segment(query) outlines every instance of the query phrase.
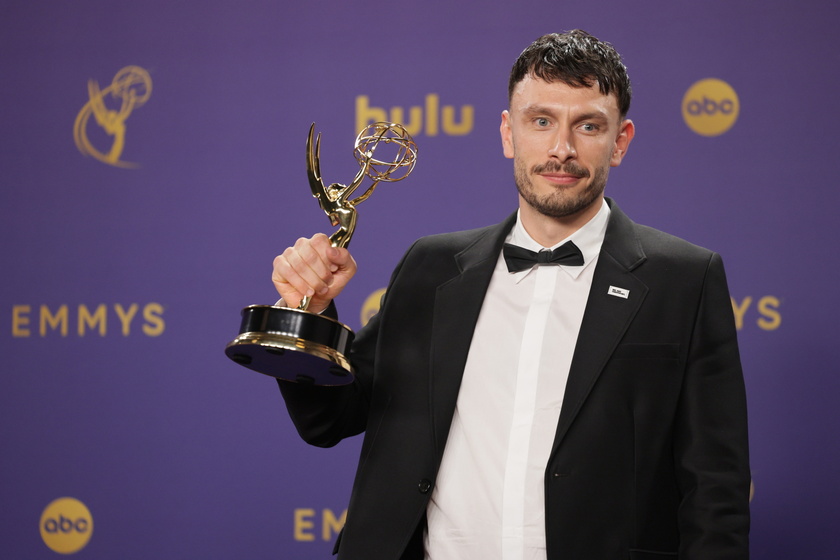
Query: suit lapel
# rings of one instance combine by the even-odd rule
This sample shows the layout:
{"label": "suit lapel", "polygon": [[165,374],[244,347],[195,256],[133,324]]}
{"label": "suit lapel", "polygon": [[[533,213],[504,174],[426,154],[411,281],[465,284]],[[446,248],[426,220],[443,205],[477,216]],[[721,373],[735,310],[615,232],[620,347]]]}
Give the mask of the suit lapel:
{"label": "suit lapel", "polygon": [[[645,256],[634,231],[634,224],[611,200],[607,199],[611,207],[610,220],[596,268],[572,362],[552,452],[556,451],[603,369],[640,307],[648,291],[648,287],[631,272],[645,260]],[[614,294],[613,288],[618,288],[626,298]]]}
{"label": "suit lapel", "polygon": [[451,422],[474,330],[502,245],[516,218],[515,213],[503,222],[486,230],[470,246],[454,256],[459,274],[438,286],[435,300],[431,356],[430,390],[434,440],[438,457],[442,456],[444,446]]}

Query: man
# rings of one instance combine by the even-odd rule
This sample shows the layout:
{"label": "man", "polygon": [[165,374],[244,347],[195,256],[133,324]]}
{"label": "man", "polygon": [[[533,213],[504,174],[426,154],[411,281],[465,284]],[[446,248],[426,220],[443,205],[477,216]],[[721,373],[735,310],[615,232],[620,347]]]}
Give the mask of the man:
{"label": "man", "polygon": [[[378,315],[360,332],[349,354],[358,374],[354,384],[333,389],[279,382],[288,408],[303,439],[325,447],[364,431],[365,437],[346,522],[336,547],[340,559],[531,560],[683,559],[688,560],[747,559],[749,481],[745,396],[733,317],[721,259],[717,254],[630,221],[603,193],[610,168],[620,165],[635,134],[627,115],[631,89],[624,65],[613,47],[581,31],[541,37],[521,54],[510,73],[508,110],[503,112],[500,130],[505,157],[513,158],[519,211],[497,226],[421,239],[411,247],[395,271]],[[320,235],[298,242],[275,259],[273,282],[289,306],[311,295],[310,311],[335,312],[331,303],[357,270],[352,257]]]}

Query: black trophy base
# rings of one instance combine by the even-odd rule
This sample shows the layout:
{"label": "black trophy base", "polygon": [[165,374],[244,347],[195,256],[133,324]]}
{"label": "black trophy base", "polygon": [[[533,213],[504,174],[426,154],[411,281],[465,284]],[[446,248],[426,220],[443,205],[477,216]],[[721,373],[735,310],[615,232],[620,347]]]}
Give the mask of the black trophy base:
{"label": "black trophy base", "polygon": [[225,352],[227,356],[240,365],[269,376],[295,382],[323,386],[347,385],[353,381],[353,372],[346,355],[354,336],[351,329],[331,318],[296,309],[259,305],[242,309],[242,322],[239,335],[227,345]]}

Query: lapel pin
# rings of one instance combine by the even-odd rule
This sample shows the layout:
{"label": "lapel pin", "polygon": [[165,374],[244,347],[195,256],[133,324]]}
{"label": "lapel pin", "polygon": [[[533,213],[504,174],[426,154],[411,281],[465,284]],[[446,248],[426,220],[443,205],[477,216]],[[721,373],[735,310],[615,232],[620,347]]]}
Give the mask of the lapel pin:
{"label": "lapel pin", "polygon": [[610,286],[608,290],[608,294],[616,297],[620,297],[626,299],[629,297],[629,290],[613,286]]}

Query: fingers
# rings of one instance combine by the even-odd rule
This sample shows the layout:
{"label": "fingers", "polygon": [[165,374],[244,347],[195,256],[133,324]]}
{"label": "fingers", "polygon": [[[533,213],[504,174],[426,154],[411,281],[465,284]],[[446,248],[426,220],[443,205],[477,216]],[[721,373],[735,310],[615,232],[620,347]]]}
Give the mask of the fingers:
{"label": "fingers", "polygon": [[297,307],[304,296],[312,298],[309,309],[316,312],[325,307],[343,288],[356,271],[356,264],[349,252],[345,249],[332,248],[328,237],[323,234],[317,234],[309,239],[299,238],[294,246],[286,249],[283,253],[275,258],[272,279],[277,290],[288,306]]}
{"label": "fingers", "polygon": [[326,253],[330,248],[328,240],[325,248],[317,235],[310,239],[298,239],[294,246],[288,248],[275,259],[274,265],[273,280],[280,294],[291,305],[304,296],[312,297],[319,293],[327,293],[332,275],[332,266]]}

